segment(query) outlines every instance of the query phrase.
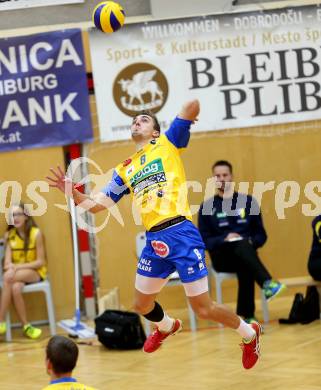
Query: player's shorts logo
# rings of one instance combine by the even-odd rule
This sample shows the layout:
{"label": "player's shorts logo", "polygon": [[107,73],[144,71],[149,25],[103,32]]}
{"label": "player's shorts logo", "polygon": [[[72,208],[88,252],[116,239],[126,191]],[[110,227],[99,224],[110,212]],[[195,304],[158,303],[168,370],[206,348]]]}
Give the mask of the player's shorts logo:
{"label": "player's shorts logo", "polygon": [[163,258],[167,257],[169,254],[169,248],[167,244],[165,242],[161,241],[155,241],[155,240],[151,242],[151,244],[153,248],[155,253],[159,256]]}
{"label": "player's shorts logo", "polygon": [[132,117],[136,115],[143,110],[151,110],[156,114],[165,105],[168,95],[168,83],[166,77],[160,69],[154,65],[147,63],[134,63],[123,69],[117,76],[114,82],[113,91],[114,100],[119,109],[125,114]]}

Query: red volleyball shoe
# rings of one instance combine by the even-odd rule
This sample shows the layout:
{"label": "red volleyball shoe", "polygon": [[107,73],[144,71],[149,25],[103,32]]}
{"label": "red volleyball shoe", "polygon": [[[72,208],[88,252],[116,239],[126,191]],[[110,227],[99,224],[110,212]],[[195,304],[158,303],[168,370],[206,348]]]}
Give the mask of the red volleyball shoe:
{"label": "red volleyball shoe", "polygon": [[243,366],[245,369],[249,369],[253,367],[256,363],[260,355],[260,336],[262,333],[262,329],[261,325],[257,322],[254,322],[249,325],[255,330],[255,334],[252,339],[248,341],[244,339],[240,345],[242,350],[243,350],[242,360]]}
{"label": "red volleyball shoe", "polygon": [[149,353],[155,352],[158,348],[159,349],[166,338],[171,335],[175,335],[176,334],[182,330],[182,321],[178,319],[176,319],[172,328],[170,332],[165,333],[161,332],[158,328],[155,329],[153,333],[148,336],[144,344],[143,349],[144,352]]}

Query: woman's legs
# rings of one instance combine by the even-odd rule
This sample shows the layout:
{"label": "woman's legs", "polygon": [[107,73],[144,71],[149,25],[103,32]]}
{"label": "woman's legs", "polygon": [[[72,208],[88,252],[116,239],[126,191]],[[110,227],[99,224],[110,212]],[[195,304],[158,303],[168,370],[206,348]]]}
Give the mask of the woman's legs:
{"label": "woman's legs", "polygon": [[0,322],[4,322],[6,314],[12,299],[13,299],[16,310],[19,317],[24,326],[27,322],[25,305],[24,300],[22,294],[22,290],[26,282],[27,283],[32,283],[40,281],[40,277],[36,270],[28,269],[22,269],[16,271],[13,277],[9,277],[10,273],[5,272],[3,279],[3,286],[1,298],[0,313]]}
{"label": "woman's legs", "polygon": [[3,286],[1,295],[0,314],[0,322],[4,322],[7,311],[11,302],[12,292],[12,282],[6,275],[6,273],[4,273],[3,278]]}
{"label": "woman's legs", "polygon": [[40,275],[35,270],[29,269],[22,269],[16,271],[12,285],[12,297],[16,311],[23,325],[25,325],[28,323],[27,320],[25,304],[23,297],[22,290],[26,282],[27,283],[34,283],[40,281]]}

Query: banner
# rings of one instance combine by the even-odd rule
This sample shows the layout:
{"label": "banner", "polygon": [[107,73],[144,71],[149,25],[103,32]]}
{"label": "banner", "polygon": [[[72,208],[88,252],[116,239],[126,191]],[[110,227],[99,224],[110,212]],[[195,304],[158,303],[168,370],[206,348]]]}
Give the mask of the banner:
{"label": "banner", "polygon": [[84,3],[84,0],[0,0],[0,11],[3,11],[23,8],[36,7],[50,6],[55,5],[71,4],[76,3]]}
{"label": "banner", "polygon": [[62,145],[74,143],[91,141],[93,137],[92,131],[88,92],[81,33],[79,29],[65,30],[7,39],[0,39],[0,151]]}
{"label": "banner", "polygon": [[129,119],[143,109],[151,109],[156,112],[163,128],[167,127],[185,101],[192,98],[199,98],[201,105],[201,114],[192,131],[209,131],[289,122],[306,121],[321,118],[320,67],[321,23],[321,9],[317,5],[280,10],[215,15],[128,25],[118,32],[107,37],[94,29],[90,35],[90,43],[101,136],[102,141],[124,140],[130,138]]}

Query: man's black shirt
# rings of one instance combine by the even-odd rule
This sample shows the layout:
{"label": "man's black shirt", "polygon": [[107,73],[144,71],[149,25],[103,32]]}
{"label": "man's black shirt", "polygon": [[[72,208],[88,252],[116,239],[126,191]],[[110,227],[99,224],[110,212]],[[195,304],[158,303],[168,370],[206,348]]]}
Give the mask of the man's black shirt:
{"label": "man's black shirt", "polygon": [[198,223],[199,229],[207,249],[210,252],[217,250],[228,243],[224,240],[229,233],[237,233],[244,238],[250,241],[255,249],[263,246],[267,239],[266,232],[264,228],[260,209],[256,200],[252,196],[235,192],[231,198],[223,198],[217,195],[207,200],[201,205],[198,218]]}

